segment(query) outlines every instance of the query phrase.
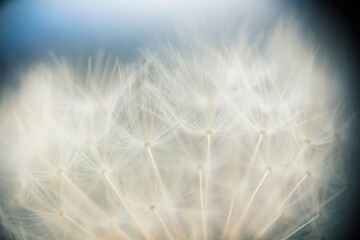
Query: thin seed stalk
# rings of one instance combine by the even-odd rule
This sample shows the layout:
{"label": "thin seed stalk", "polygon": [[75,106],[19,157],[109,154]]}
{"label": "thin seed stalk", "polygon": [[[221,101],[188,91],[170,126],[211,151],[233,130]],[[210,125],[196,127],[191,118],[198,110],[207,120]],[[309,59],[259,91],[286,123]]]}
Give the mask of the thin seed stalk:
{"label": "thin seed stalk", "polygon": [[203,179],[202,172],[202,168],[200,165],[198,170],[199,176],[199,187],[200,195],[201,211],[202,223],[202,227],[203,239],[207,239],[207,226],[205,212],[204,202],[203,195],[203,190],[202,177]]}

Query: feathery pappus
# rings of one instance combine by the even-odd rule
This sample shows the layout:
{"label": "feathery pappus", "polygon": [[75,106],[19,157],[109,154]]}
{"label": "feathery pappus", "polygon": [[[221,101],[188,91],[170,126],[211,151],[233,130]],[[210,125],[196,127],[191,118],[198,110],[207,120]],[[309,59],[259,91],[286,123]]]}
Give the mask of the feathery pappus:
{"label": "feathery pappus", "polygon": [[144,52],[141,63],[127,63],[102,54],[88,60],[86,69],[68,59],[56,58],[50,63],[39,64],[23,74],[20,88],[3,101],[1,107],[0,130],[2,135],[0,147],[0,219],[9,239],[291,239],[330,239],[337,223],[334,217],[338,208],[338,199],[343,197],[349,186],[345,173],[353,116],[343,90],[324,62],[320,61],[315,50],[299,37],[279,27],[264,40],[262,50],[245,41],[224,47],[200,47],[194,51],[168,49],[161,54]]}

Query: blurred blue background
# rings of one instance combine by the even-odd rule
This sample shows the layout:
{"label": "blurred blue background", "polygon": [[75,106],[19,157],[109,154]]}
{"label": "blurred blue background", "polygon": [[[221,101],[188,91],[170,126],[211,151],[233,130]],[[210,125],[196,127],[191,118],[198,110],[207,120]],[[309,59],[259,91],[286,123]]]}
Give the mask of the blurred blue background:
{"label": "blurred blue background", "polygon": [[105,0],[101,1],[95,0],[33,0],[27,1],[16,0],[6,2],[2,5],[1,12],[0,38],[1,42],[0,47],[2,58],[13,63],[30,58],[34,59],[45,55],[48,50],[63,54],[76,52],[88,54],[100,48],[114,52],[124,57],[133,57],[139,47],[148,47],[159,41],[170,40],[174,37],[176,32],[181,31],[185,28],[196,28],[214,35],[217,31],[229,31],[239,27],[240,22],[246,21],[251,22],[252,27],[260,28],[264,25],[274,23],[277,16],[284,10],[280,1],[253,1],[249,0],[233,1],[221,1],[191,0],[175,1],[154,0],[142,1],[136,0],[128,1]]}
{"label": "blurred blue background", "polygon": [[[353,46],[349,47],[352,33],[355,29],[346,29],[350,26],[341,16],[338,6],[324,1],[246,0],[175,0],[171,1],[163,0],[134,0],[130,1],[114,0],[14,0],[3,2],[0,6],[0,74],[7,74],[16,67],[23,68],[28,63],[47,58],[49,50],[58,55],[72,56],[77,55],[90,56],[100,49],[118,56],[124,62],[138,57],[138,48],[151,48],[166,41],[176,45],[176,37],[189,30],[209,35],[207,39],[211,41],[221,35],[237,33],[238,27],[247,24],[252,33],[266,32],[277,20],[281,16],[291,14],[298,18],[310,32],[315,33],[323,45],[328,45],[335,52],[334,56],[354,51]],[[6,80],[2,77],[1,83],[17,80],[12,77]]]}
{"label": "blurred blue background", "polygon": [[129,1],[113,0],[12,0],[1,2],[0,7],[0,68],[1,84],[17,81],[15,76],[9,76],[15,68],[23,69],[28,63],[47,59],[49,50],[60,56],[82,56],[87,57],[95,54],[100,49],[117,56],[124,61],[129,61],[138,57],[138,48],[151,48],[167,41],[176,46],[177,37],[190,29],[195,32],[200,31],[208,36],[207,40],[211,41],[222,35],[237,33],[238,28],[246,23],[252,33],[266,32],[277,20],[281,16],[291,14],[303,22],[305,27],[333,51],[335,56],[353,54],[355,45],[351,34],[359,28],[355,29],[344,16],[351,16],[345,12],[343,17],[338,4],[321,1],[249,0],[175,0],[171,1],[163,0],[135,0]]}

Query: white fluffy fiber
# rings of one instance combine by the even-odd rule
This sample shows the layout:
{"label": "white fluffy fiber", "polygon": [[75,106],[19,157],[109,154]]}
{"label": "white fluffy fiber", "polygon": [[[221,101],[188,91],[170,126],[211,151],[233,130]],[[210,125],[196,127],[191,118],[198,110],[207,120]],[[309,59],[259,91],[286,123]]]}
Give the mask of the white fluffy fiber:
{"label": "white fluffy fiber", "polygon": [[320,239],[329,236],[337,222],[334,202],[348,189],[343,170],[347,154],[347,140],[352,118],[339,83],[327,66],[317,56],[316,49],[300,38],[296,30],[278,27],[270,37],[266,37],[261,46],[243,41],[224,47],[193,47],[191,51],[183,47],[178,50],[167,50],[160,54],[144,53],[140,64],[122,63],[115,58],[107,58],[102,55],[89,59],[87,72],[70,60],[57,59],[50,64],[39,65],[23,75],[20,89],[2,102],[0,125],[1,138],[0,203],[1,221],[9,239],[285,239],[289,238]]}

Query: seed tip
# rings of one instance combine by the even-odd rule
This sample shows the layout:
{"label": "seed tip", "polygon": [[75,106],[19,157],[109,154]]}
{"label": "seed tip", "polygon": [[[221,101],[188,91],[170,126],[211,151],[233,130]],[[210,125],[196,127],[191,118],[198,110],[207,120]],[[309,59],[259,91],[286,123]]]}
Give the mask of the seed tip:
{"label": "seed tip", "polygon": [[87,139],[85,143],[87,145],[92,145],[93,141],[92,139]]}
{"label": "seed tip", "polygon": [[64,211],[63,210],[59,210],[58,212],[58,216],[62,217],[64,213]]}
{"label": "seed tip", "polygon": [[264,130],[259,130],[259,134],[264,135],[266,135],[266,131]]}

